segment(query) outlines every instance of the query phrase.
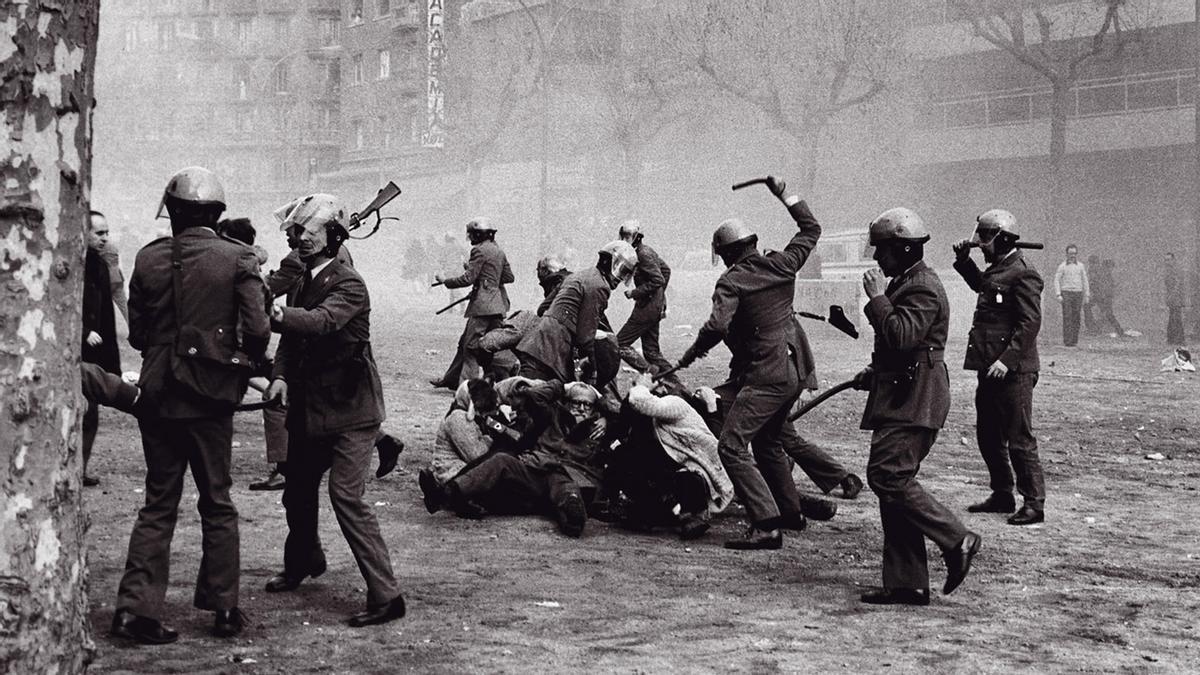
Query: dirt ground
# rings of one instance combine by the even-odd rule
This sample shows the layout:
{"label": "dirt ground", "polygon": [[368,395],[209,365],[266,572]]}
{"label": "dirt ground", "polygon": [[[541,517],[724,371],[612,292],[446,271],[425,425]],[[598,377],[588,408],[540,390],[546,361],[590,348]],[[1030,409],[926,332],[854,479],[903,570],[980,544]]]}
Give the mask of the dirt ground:
{"label": "dirt ground", "polygon": [[[130,530],[142,498],[143,465],[134,421],[105,410],[92,466],[104,483],[84,494],[91,520],[90,585],[97,656],[93,672],[450,672],[671,671],[1200,672],[1200,494],[1200,423],[1195,418],[1199,376],[1157,371],[1166,348],[1147,339],[1088,338],[1079,348],[1063,348],[1053,335],[1042,335],[1043,373],[1035,394],[1035,419],[1049,494],[1046,524],[1015,529],[998,516],[966,514],[966,505],[986,495],[986,474],[974,443],[973,376],[956,368],[965,345],[951,342],[953,403],[948,423],[920,474],[924,484],[984,539],[968,581],[952,596],[937,595],[928,608],[874,608],[859,604],[858,593],[878,582],[881,536],[875,496],[867,490],[855,501],[840,501],[836,519],[787,537],[782,551],[733,553],[720,544],[743,526],[739,511],[719,518],[704,539],[683,543],[671,533],[637,534],[592,520],[580,540],[563,538],[550,520],[530,517],[464,521],[445,513],[428,515],[422,507],[415,473],[427,462],[436,425],[451,399],[425,384],[448,360],[462,320],[420,311],[396,319],[385,305],[375,316],[376,347],[390,415],[384,427],[409,445],[395,474],[367,485],[408,601],[408,617],[388,625],[351,630],[342,621],[364,605],[363,582],[325,500],[321,520],[330,571],[291,594],[266,594],[261,587],[280,567],[285,528],[279,492],[251,493],[246,485],[265,473],[261,419],[251,412],[236,419],[234,497],[242,517],[242,604],[252,626],[235,641],[210,637],[211,616],[189,606],[201,539],[193,486],[187,488],[174,542],[167,622],[181,632],[179,643],[158,647],[128,646],[106,636]],[[802,433],[824,444],[862,476],[869,434],[857,429],[863,394],[849,391],[803,419]],[[857,343],[817,325],[811,332],[823,387],[852,376],[869,358],[869,334]],[[715,353],[686,374],[690,384],[717,383],[724,373],[725,352]],[[664,325],[664,350],[677,357],[691,337],[673,316]],[[944,568],[931,548],[931,579],[940,589]]]}

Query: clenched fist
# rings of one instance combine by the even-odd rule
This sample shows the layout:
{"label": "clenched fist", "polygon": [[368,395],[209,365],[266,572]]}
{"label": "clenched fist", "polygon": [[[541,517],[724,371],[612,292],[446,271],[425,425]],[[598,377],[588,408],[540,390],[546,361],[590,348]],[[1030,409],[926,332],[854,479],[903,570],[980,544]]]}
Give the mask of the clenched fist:
{"label": "clenched fist", "polygon": [[881,270],[877,268],[873,268],[866,271],[863,276],[863,288],[868,297],[872,299],[884,294],[887,285],[887,281],[885,276]]}

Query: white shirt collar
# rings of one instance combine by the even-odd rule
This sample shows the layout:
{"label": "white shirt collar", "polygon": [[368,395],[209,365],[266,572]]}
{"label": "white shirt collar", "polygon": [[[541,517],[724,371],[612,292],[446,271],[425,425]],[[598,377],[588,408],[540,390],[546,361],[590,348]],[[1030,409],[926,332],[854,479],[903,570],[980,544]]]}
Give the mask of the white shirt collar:
{"label": "white shirt collar", "polygon": [[334,261],[332,258],[309,269],[312,278],[315,279],[321,271]]}

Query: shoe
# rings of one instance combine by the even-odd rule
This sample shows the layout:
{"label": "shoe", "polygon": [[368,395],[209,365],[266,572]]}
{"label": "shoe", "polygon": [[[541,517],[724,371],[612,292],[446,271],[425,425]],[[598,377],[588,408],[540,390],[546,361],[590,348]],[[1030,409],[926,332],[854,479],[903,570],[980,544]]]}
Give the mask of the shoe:
{"label": "shoe", "polygon": [[1014,514],[1007,519],[1008,524],[1013,525],[1026,525],[1044,522],[1044,510],[1025,504]]}
{"label": "shoe", "polygon": [[242,632],[249,620],[245,613],[236,607],[225,610],[217,610],[215,614],[215,619],[212,633],[217,637],[233,637],[238,635]]}
{"label": "shoe", "polygon": [[812,498],[801,497],[801,507],[804,516],[813,520],[820,521],[828,521],[833,519],[837,512],[837,504],[828,500]]}
{"label": "shoe", "polygon": [[740,550],[776,550],[782,548],[782,535],[779,529],[760,530],[752,525],[743,538],[725,541],[724,545],[725,549]]}
{"label": "shoe", "polygon": [[248,484],[251,491],[268,491],[283,490],[286,486],[286,479],[277,469],[273,469],[269,475],[265,479]]}
{"label": "shoe", "polygon": [[146,617],[139,616],[127,609],[119,609],[114,616],[110,632],[111,636],[133,640],[142,644],[152,645],[174,643],[178,638],[178,633],[164,626],[157,620]]}
{"label": "shoe", "polygon": [[380,624],[404,617],[406,612],[406,606],[402,595],[397,595],[394,599],[373,608],[369,606],[365,612],[349,617],[348,624],[352,627],[361,627]]}
{"label": "shoe", "polygon": [[856,499],[863,489],[864,485],[860,477],[851,473],[846,476],[840,483],[842,493],[841,498],[848,500],[852,500]]}
{"label": "shoe", "polygon": [[293,591],[298,588],[306,577],[316,578],[320,576],[325,572],[327,568],[325,560],[321,559],[318,563],[312,566],[307,574],[301,574],[297,575],[284,571],[274,576],[265,583],[265,590],[272,593]]}
{"label": "shoe", "polygon": [[795,532],[800,532],[806,529],[807,525],[807,507],[802,507],[804,513],[781,515],[779,519],[779,528]]}
{"label": "shoe", "polygon": [[925,606],[930,605],[929,589],[891,588],[882,588],[861,594],[860,599],[862,603],[881,605],[902,605]]}
{"label": "shoe", "polygon": [[973,559],[980,549],[981,539],[979,535],[969,531],[958,546],[943,555],[947,568],[947,576],[943,590],[943,594],[949,594],[955,590],[967,576]]}
{"label": "shoe", "polygon": [[968,506],[968,512],[977,513],[1012,513],[1016,507],[1014,497],[1009,493],[1001,493],[993,492],[988,498],[981,502]]}
{"label": "shoe", "polygon": [[438,388],[444,388],[453,391],[457,390],[458,382],[451,384],[437,378],[428,380],[433,387]]}
{"label": "shoe", "polygon": [[428,513],[432,514],[441,510],[446,500],[445,488],[439,483],[430,470],[426,469],[421,469],[418,474],[418,483],[423,495],[423,502]]}
{"label": "shoe", "polygon": [[704,516],[690,516],[683,521],[679,528],[679,535],[682,540],[693,540],[702,537],[710,528],[710,524]]}
{"label": "shoe", "polygon": [[587,520],[587,513],[581,496],[572,492],[566,496],[555,507],[557,521],[560,531],[567,536],[577,538],[581,536]]}
{"label": "shoe", "polygon": [[84,475],[82,479],[82,485],[85,487],[94,487],[100,485],[100,480],[94,476]]}
{"label": "shoe", "polygon": [[376,446],[379,456],[379,464],[375,474],[377,478],[382,478],[394,470],[397,465],[399,456],[405,447],[404,443],[390,434],[385,434],[376,442]]}

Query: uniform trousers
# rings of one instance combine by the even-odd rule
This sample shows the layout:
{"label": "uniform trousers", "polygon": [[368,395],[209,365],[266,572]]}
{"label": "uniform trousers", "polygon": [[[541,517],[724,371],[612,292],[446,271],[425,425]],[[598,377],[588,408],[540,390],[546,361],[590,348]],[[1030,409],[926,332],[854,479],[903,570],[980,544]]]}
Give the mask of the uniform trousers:
{"label": "uniform trousers", "polygon": [[[663,312],[661,307],[656,304],[649,304],[641,307],[635,306],[626,322],[617,334],[617,339],[621,358],[640,372],[645,372],[652,366],[661,372],[672,366],[662,355],[659,342],[660,326]],[[640,339],[642,344],[642,355],[638,354],[631,346]]]}
{"label": "uniform trousers", "polygon": [[715,390],[720,397],[723,421],[718,439],[718,453],[739,499],[745,507],[752,523],[761,530],[773,529],[781,524],[781,517],[801,514],[799,499],[784,446],[796,434],[794,426],[785,419],[800,392],[798,381],[793,378],[786,382],[738,387],[732,384],[723,385]]}
{"label": "uniform trousers", "polygon": [[442,379],[443,383],[452,386],[472,378],[480,377],[482,368],[485,372],[491,362],[491,353],[480,348],[479,340],[490,331],[500,326],[503,320],[503,315],[493,315],[468,317],[458,344],[455,357]]}
{"label": "uniform trousers", "polygon": [[787,423],[785,427],[792,427],[792,433],[785,433],[784,444],[784,451],[804,472],[823,493],[828,493],[836,487],[849,475],[849,471],[821,447],[809,441],[794,430],[794,425]]}
{"label": "uniform trousers", "polygon": [[929,583],[924,537],[929,537],[944,553],[958,546],[968,532],[952,512],[926,492],[916,478],[921,463],[937,438],[937,430],[913,427],[887,427],[873,431],[867,471],[868,484],[878,497],[884,540],[882,575],[884,587],[890,589],[928,589]]}
{"label": "uniform trousers", "polygon": [[288,433],[286,425],[287,407],[268,407],[263,409],[264,436],[266,449],[266,458],[268,463],[277,464],[286,463],[288,456],[287,448],[288,442]]}
{"label": "uniform trousers", "polygon": [[187,419],[148,418],[139,420],[147,471],[145,483],[145,504],[139,511],[130,539],[125,571],[119,585],[116,609],[155,619],[162,619],[162,606],[168,583],[170,550],[182,491],[184,474],[189,465],[199,494],[197,507],[202,523],[202,551],[193,603],[199,609],[212,611],[235,608],[238,604],[239,566],[238,513],[230,498],[231,476],[232,415]]}
{"label": "uniform trousers", "polygon": [[990,378],[980,372],[975,399],[977,418],[977,442],[989,473],[991,490],[995,493],[1011,494],[1014,486],[1014,471],[1016,491],[1022,495],[1026,504],[1040,510],[1044,506],[1045,494],[1044,477],[1038,454],[1037,440],[1032,431],[1032,395],[1039,373],[1011,372],[1003,378]]}
{"label": "uniform trousers", "polygon": [[388,549],[382,537],[376,516],[363,498],[374,443],[379,431],[378,424],[366,427],[324,436],[307,436],[294,427],[290,429],[286,487],[282,496],[289,528],[284,551],[285,574],[296,576],[308,574],[317,560],[323,559],[318,532],[319,488],[324,473],[329,472],[328,488],[330,499],[338,523],[367,585],[367,606],[377,606],[389,602],[401,593],[393,572]]}

